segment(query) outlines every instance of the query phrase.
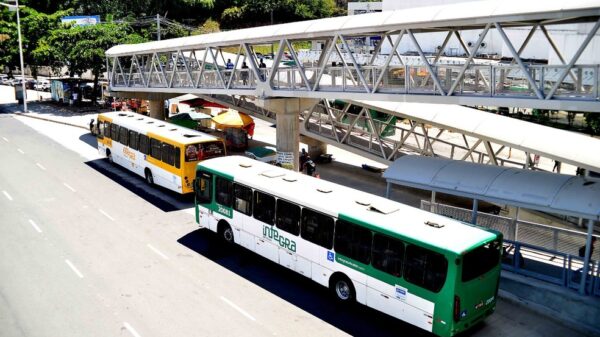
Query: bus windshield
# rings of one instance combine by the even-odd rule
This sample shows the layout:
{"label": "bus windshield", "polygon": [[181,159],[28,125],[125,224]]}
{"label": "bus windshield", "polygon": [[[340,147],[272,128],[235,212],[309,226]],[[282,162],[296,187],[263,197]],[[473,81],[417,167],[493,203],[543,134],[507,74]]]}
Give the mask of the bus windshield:
{"label": "bus windshield", "polygon": [[501,243],[500,245],[500,240],[494,240],[469,252],[464,255],[462,273],[462,281],[465,282],[472,280],[486,273],[499,264]]}
{"label": "bus windshield", "polygon": [[185,162],[191,162],[213,158],[225,155],[224,144],[220,141],[214,141],[212,142],[208,142],[193,144],[186,145],[185,156]]}

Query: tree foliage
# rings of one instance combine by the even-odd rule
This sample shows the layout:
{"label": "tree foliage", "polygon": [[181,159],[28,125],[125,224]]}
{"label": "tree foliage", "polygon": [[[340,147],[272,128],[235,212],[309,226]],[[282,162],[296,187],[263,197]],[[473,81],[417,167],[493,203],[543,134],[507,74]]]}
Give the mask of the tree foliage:
{"label": "tree foliage", "polygon": [[[156,39],[157,29],[152,18],[157,14],[168,18],[167,23],[161,26],[161,39],[190,35],[191,31],[175,23],[184,22],[189,26],[195,26],[194,34],[204,34],[220,31],[221,28],[230,29],[319,18],[330,16],[340,12],[336,7],[336,0],[132,0],[21,0],[20,4],[25,6],[20,10],[24,60],[31,68],[34,75],[39,66],[49,66],[57,70],[64,66],[68,67],[70,74],[77,74],[91,69],[95,74],[105,68],[104,51],[115,44]],[[6,66],[11,70],[20,66],[16,18],[15,12],[11,12],[5,7],[0,7],[0,69]],[[99,25],[82,27],[74,26],[63,26],[60,18],[69,15],[100,15],[103,23]]]}
{"label": "tree foliage", "polygon": [[271,24],[271,17],[274,23],[281,23],[314,19],[332,16],[335,11],[335,0],[304,0],[300,1],[296,0],[232,0],[234,1],[223,1],[232,4],[223,10],[220,18],[222,26],[231,29],[244,27],[248,27]]}

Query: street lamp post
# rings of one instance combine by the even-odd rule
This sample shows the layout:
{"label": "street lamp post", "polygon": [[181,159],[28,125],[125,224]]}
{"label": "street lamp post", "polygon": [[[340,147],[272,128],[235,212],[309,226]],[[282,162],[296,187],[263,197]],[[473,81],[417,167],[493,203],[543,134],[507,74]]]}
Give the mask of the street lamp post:
{"label": "street lamp post", "polygon": [[15,0],[15,5],[11,5],[6,3],[0,2],[3,5],[9,8],[9,10],[16,10],[17,17],[18,39],[20,59],[20,63],[22,78],[22,92],[24,108],[24,112],[28,112],[27,107],[27,97],[24,68],[23,52],[22,47],[22,40],[21,35],[20,20],[19,7],[18,0]]}

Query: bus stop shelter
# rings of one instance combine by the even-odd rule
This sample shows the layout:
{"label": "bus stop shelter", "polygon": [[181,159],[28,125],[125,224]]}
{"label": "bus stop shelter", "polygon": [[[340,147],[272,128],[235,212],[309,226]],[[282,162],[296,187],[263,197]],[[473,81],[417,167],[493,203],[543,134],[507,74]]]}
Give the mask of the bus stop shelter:
{"label": "bus stop shelter", "polygon": [[[477,201],[480,200],[546,212],[555,213],[587,219],[587,233],[583,275],[587,275],[590,258],[594,222],[600,220],[600,181],[590,180],[584,177],[564,175],[546,172],[488,165],[438,158],[411,155],[407,155],[396,160],[383,174],[387,183],[386,198],[390,196],[391,185],[396,184],[431,191],[433,200],[436,192],[444,193],[474,199],[472,222],[476,223]],[[581,279],[580,293],[585,291],[585,278]]]}

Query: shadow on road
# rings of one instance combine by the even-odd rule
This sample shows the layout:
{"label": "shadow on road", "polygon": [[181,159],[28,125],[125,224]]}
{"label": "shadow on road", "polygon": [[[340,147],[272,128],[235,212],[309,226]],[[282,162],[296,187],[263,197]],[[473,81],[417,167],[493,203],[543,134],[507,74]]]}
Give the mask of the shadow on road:
{"label": "shadow on road", "polygon": [[179,243],[277,296],[345,332],[353,336],[376,336],[380,337],[403,336],[425,336],[432,337],[433,335],[425,331],[362,305],[345,305],[337,302],[330,293],[328,289],[296,273],[239,246],[225,246],[215,233],[208,230],[200,229],[179,238]]}
{"label": "shadow on road", "polygon": [[79,140],[86,144],[95,149],[97,149],[98,145],[97,144],[97,137],[90,133],[88,133],[81,135],[79,138]]}
{"label": "shadow on road", "polygon": [[151,204],[165,212],[171,212],[193,207],[194,203],[193,194],[182,195],[158,186],[148,186],[143,178],[117,165],[110,164],[106,159],[98,159],[85,162],[85,164],[117,183]]}

